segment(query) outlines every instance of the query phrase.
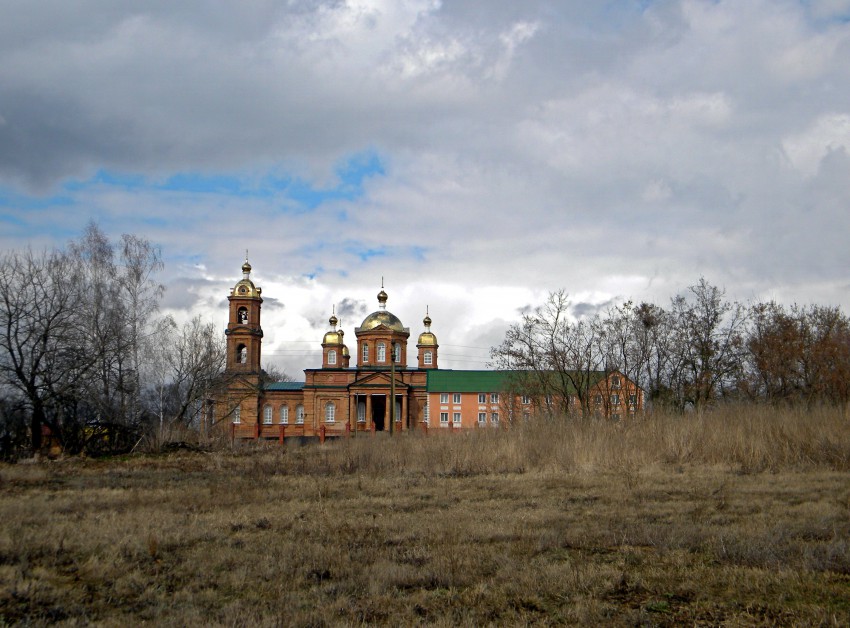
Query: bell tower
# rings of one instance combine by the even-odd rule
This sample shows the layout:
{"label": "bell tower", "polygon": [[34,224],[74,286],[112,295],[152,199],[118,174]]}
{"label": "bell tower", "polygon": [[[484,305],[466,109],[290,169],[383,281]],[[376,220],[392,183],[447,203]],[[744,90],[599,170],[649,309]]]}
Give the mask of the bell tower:
{"label": "bell tower", "polygon": [[262,301],[261,294],[262,290],[254,285],[250,278],[251,267],[246,256],[245,262],[242,266],[243,277],[235,286],[228,297],[229,304],[229,321],[225,331],[227,348],[226,371],[233,374],[260,375],[261,342],[263,332],[260,323],[260,313]]}
{"label": "bell tower", "polygon": [[419,335],[417,344],[418,354],[418,369],[438,369],[437,357],[438,345],[436,336],[432,333],[430,328],[432,321],[426,307],[426,315],[422,322],[426,330]]}

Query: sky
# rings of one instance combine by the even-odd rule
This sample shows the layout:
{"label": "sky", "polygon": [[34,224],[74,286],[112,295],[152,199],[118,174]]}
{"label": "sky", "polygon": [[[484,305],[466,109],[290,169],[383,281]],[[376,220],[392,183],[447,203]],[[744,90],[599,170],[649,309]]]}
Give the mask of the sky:
{"label": "sky", "polygon": [[228,295],[248,251],[253,280],[263,288],[264,361],[298,378],[300,369],[320,366],[320,343],[333,307],[352,347],[355,328],[376,306],[382,280],[389,297],[387,307],[410,328],[413,345],[427,308],[440,344],[440,367],[482,369],[508,326],[555,289],[566,289],[580,314],[629,299],[664,304],[704,276],[734,300],[850,306],[850,0],[243,0],[237,1],[0,0],[0,249],[62,247],[94,220],[111,237],[132,233],[159,245],[165,262],[162,313],[184,318],[199,314],[225,328]]}

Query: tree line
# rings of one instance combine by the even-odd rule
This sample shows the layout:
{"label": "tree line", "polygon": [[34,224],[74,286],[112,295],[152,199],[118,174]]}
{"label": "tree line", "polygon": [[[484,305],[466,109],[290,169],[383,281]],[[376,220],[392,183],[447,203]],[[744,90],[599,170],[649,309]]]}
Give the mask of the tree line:
{"label": "tree line", "polygon": [[155,279],[164,266],[159,249],[143,238],[125,234],[116,243],[109,240],[95,223],[90,223],[81,237],[61,250],[5,252],[0,259],[0,451],[5,457],[29,448],[36,453],[49,443],[69,453],[128,451],[146,436],[154,438],[173,426],[197,424],[207,393],[224,366],[224,340],[215,326],[196,317],[181,326],[168,316],[159,316],[159,306],[165,287]]}
{"label": "tree line", "polygon": [[700,408],[723,401],[737,400],[789,404],[846,404],[850,398],[850,321],[838,306],[787,306],[774,302],[745,304],[725,299],[725,291],[703,279],[672,298],[667,306],[630,301],[587,316],[573,316],[573,304],[564,290],[550,293],[545,303],[509,327],[503,343],[491,350],[491,364],[498,369],[519,371],[524,375],[517,385],[557,399],[563,409],[577,408],[585,416],[594,412],[589,393],[597,373],[619,371],[644,389],[648,405],[681,411]]}

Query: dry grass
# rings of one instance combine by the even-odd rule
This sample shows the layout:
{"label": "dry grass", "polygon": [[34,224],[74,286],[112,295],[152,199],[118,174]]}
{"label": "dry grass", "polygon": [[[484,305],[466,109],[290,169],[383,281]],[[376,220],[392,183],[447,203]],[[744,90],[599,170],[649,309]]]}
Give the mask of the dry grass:
{"label": "dry grass", "polygon": [[703,416],[653,418],[626,425],[540,422],[509,431],[358,439],[304,447],[244,446],[234,451],[0,466],[0,623],[133,624],[144,621],[168,625],[480,624],[847,625],[850,619],[850,426],[844,413],[830,409],[810,412],[731,409]]}

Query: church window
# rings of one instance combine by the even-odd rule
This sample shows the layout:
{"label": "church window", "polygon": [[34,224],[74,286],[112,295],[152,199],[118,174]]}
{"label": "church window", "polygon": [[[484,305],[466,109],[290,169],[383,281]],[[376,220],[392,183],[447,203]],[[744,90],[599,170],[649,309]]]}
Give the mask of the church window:
{"label": "church window", "polygon": [[248,313],[247,308],[243,307],[239,307],[237,314],[237,319],[239,324],[244,324],[248,322]]}
{"label": "church window", "polygon": [[616,394],[612,394],[610,399],[611,403],[611,404],[615,406],[620,404],[620,398],[619,394],[615,393]]}
{"label": "church window", "polygon": [[430,415],[430,406],[428,402],[426,401],[424,405],[423,419],[425,424],[427,425],[429,421]]}
{"label": "church window", "polygon": [[233,424],[237,424],[241,423],[241,408],[238,407],[234,409],[233,414]]}
{"label": "church window", "polygon": [[397,343],[395,343],[394,345],[393,343],[393,348],[394,362],[399,363],[401,360],[401,345]]}
{"label": "church window", "polygon": [[614,389],[619,389],[621,386],[621,381],[620,377],[615,375],[611,377],[611,387]]}
{"label": "church window", "polygon": [[273,411],[271,405],[266,405],[263,410],[263,424],[272,424],[272,415]]}
{"label": "church window", "polygon": [[428,350],[424,352],[423,363],[426,365],[431,365],[433,362],[432,351]]}
{"label": "church window", "polygon": [[242,364],[247,364],[247,347],[240,344],[237,348],[237,363]]}
{"label": "church window", "polygon": [[289,415],[288,406],[281,406],[279,411],[280,415],[280,424],[285,425],[289,423]]}
{"label": "church window", "polygon": [[296,405],[296,424],[304,424],[304,409],[303,405]]}
{"label": "church window", "polygon": [[369,359],[369,345],[365,342],[362,347],[362,361],[364,364],[368,363]]}
{"label": "church window", "polygon": [[329,365],[335,365],[337,361],[337,356],[336,351],[332,349],[328,351],[328,357],[327,361]]}
{"label": "church window", "polygon": [[328,402],[325,407],[325,423],[333,423],[335,420],[335,406],[332,402]]}
{"label": "church window", "polygon": [[384,342],[378,342],[376,346],[377,360],[380,364],[381,363],[386,361],[386,346]]}
{"label": "church window", "polygon": [[365,423],[366,419],[366,405],[365,401],[358,401],[357,408],[357,419],[358,423]]}
{"label": "church window", "polygon": [[402,403],[400,399],[397,399],[395,403],[395,421],[399,423],[402,419]]}

